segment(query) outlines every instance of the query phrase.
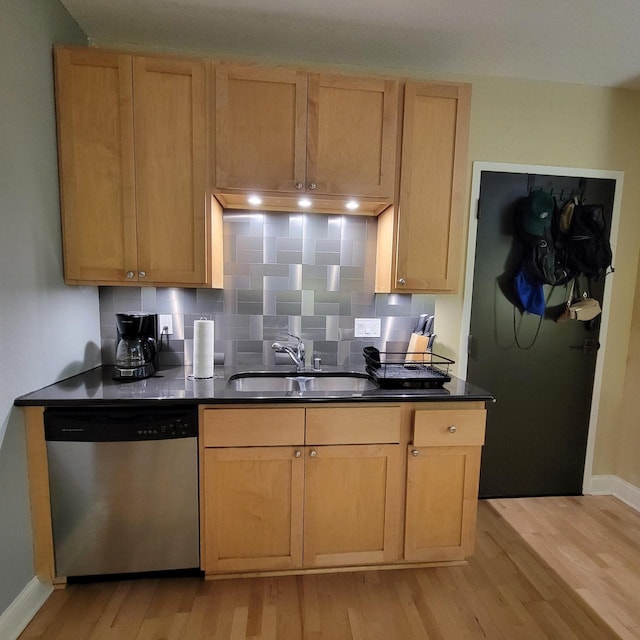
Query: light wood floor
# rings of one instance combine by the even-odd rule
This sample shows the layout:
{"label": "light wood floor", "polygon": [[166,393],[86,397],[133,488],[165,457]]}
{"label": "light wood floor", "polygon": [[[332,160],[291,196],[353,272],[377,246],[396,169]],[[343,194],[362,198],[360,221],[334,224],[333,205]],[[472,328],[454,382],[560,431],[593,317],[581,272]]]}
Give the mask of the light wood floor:
{"label": "light wood floor", "polygon": [[624,640],[640,640],[640,513],[609,495],[576,497],[533,498],[490,501],[491,507],[518,532],[533,551],[553,569],[567,587],[573,591],[596,612]]}
{"label": "light wood floor", "polygon": [[[253,579],[205,581],[195,578],[123,581],[70,586],[54,593],[24,632],[19,640],[239,640],[243,639],[312,640],[476,640],[532,640],[543,639],[604,640],[618,637],[584,600],[568,586],[502,517],[509,510],[505,500],[480,503],[476,553],[465,566]],[[605,554],[609,566],[638,565],[636,519],[620,512],[617,504],[601,502],[602,516],[590,515],[583,527],[592,527],[592,520],[609,524],[614,531],[629,527],[627,535],[634,540],[627,557]],[[535,533],[531,515],[523,516],[526,505],[516,504],[519,514],[508,518],[527,523],[529,538]],[[637,583],[624,581],[620,593],[631,587],[638,593]],[[594,548],[599,549],[600,537],[603,532],[594,537]],[[542,529],[558,531],[547,522]],[[544,515],[555,523],[552,512]],[[604,559],[599,557],[595,564],[604,565]]]}

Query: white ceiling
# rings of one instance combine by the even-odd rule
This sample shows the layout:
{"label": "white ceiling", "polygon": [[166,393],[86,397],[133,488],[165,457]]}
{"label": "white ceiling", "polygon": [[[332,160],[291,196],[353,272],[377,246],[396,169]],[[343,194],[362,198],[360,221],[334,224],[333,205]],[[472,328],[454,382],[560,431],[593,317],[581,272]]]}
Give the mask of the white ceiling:
{"label": "white ceiling", "polygon": [[488,75],[640,89],[640,0],[321,0],[110,0],[61,0],[91,41],[106,45],[113,43],[206,52],[221,56],[246,56],[417,71],[433,75],[452,74]]}

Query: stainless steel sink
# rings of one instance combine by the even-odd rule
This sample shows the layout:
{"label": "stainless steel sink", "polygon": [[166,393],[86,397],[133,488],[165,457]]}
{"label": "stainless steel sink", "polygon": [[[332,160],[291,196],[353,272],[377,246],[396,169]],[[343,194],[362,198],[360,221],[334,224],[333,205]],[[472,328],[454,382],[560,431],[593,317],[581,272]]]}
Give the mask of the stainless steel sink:
{"label": "stainless steel sink", "polygon": [[227,383],[228,388],[237,392],[256,393],[281,392],[287,393],[328,392],[356,393],[375,389],[379,386],[365,374],[353,373],[340,374],[336,373],[320,373],[247,372],[232,375]]}

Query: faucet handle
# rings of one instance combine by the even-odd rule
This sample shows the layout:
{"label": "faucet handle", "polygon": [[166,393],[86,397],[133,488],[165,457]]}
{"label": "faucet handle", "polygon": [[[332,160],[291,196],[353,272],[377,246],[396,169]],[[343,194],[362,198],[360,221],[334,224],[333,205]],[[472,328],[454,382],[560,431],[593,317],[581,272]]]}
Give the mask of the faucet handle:
{"label": "faucet handle", "polygon": [[296,349],[298,358],[304,361],[305,355],[305,346],[301,338],[301,337],[295,335],[290,333],[287,335],[297,340]]}
{"label": "faucet handle", "polygon": [[298,349],[303,348],[304,350],[304,346],[301,337],[298,336],[288,332],[288,336],[292,338],[296,339],[297,343],[297,345],[296,345]]}

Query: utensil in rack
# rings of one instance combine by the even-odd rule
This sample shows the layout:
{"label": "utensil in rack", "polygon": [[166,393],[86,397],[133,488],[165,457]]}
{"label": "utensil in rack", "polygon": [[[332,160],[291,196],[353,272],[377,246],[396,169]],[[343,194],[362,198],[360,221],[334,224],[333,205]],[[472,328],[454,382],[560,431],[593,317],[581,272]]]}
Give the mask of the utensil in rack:
{"label": "utensil in rack", "polygon": [[412,333],[419,334],[417,335],[422,335],[426,333],[426,329],[429,319],[428,314],[421,314],[418,318]]}
{"label": "utensil in rack", "polygon": [[428,316],[423,332],[425,335],[429,335],[433,333],[433,330],[435,318],[434,314],[430,316]]}

